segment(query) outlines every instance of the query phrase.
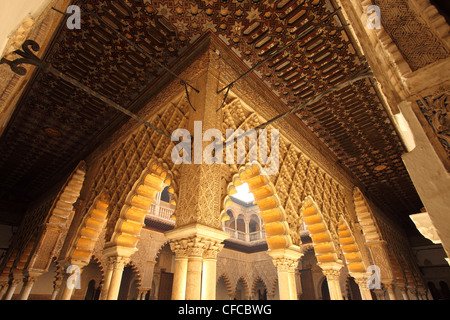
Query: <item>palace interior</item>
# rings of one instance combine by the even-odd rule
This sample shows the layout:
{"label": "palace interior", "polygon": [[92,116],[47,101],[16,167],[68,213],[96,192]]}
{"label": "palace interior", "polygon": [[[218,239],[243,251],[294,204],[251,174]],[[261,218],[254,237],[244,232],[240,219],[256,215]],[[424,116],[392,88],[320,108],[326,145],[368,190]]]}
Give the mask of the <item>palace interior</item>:
{"label": "palace interior", "polygon": [[[450,6],[447,0],[168,0],[13,0],[0,3],[0,292],[2,300],[450,300],[450,157]],[[215,128],[224,143],[227,130],[259,133],[259,144],[231,144],[230,154],[223,148],[208,149],[218,162],[192,161],[186,149],[177,155],[175,130],[186,129],[202,153],[213,142],[204,133]],[[267,174],[265,156],[277,161],[276,173]],[[180,163],[174,162],[174,154],[186,160]],[[269,149],[260,137],[266,132]],[[72,4],[81,11],[67,11]]]}

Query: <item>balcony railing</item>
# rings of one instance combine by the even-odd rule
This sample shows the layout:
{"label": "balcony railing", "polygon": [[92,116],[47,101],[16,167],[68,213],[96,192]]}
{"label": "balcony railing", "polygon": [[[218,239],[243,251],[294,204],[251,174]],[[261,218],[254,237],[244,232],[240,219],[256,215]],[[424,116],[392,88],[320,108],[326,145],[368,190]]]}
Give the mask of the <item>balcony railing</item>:
{"label": "balcony railing", "polygon": [[161,201],[162,202],[156,203],[157,202],[152,203],[148,212],[148,216],[149,216],[158,220],[161,220],[169,224],[175,225],[175,220],[171,219],[171,217],[173,214],[175,210],[175,206],[165,202]]}
{"label": "balcony railing", "polygon": [[224,231],[230,234],[231,236],[231,240],[237,240],[247,242],[251,244],[252,245],[261,243],[265,241],[265,232],[264,230],[260,230],[255,232],[248,233],[241,231],[236,230],[225,226]]}

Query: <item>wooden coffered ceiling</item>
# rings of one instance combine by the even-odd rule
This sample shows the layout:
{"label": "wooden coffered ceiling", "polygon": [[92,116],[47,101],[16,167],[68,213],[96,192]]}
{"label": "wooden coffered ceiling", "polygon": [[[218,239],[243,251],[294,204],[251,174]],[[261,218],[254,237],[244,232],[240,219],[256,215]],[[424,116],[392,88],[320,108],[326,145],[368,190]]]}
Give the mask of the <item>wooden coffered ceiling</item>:
{"label": "wooden coffered ceiling", "polygon": [[[335,11],[337,7],[330,0],[271,1],[267,0],[177,1],[117,0],[113,1],[86,0],[73,2],[82,8],[82,29],[70,31],[62,24],[44,58],[53,67],[124,107],[135,112],[142,106],[139,99],[165,71],[111,31],[111,26],[162,64],[170,66],[187,52],[195,41],[209,32],[214,34],[247,65],[251,66],[266,58]],[[0,199],[5,203],[27,203],[37,198],[41,193],[64,175],[98,143],[128,118],[72,85],[37,69],[0,141]],[[422,205],[401,159],[404,148],[371,80],[365,79],[341,90],[302,110],[295,115],[329,148],[343,166],[357,178],[373,200],[388,212],[403,217],[419,212]],[[329,22],[311,30],[292,46],[269,60],[254,72],[261,80],[287,107],[292,108],[341,82],[363,65],[364,59],[357,51],[337,14]],[[101,16],[101,23],[95,16]]]}

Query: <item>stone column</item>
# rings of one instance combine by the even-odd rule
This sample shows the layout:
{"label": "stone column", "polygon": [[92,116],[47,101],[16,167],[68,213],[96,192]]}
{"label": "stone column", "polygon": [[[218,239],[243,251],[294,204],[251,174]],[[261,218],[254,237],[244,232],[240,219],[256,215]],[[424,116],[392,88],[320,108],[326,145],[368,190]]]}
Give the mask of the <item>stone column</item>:
{"label": "stone column", "polygon": [[401,287],[400,289],[402,296],[403,300],[410,300],[405,287]]}
{"label": "stone column", "polygon": [[11,300],[17,287],[20,282],[21,281],[17,279],[13,279],[10,283],[5,295],[4,300]]}
{"label": "stone column", "polygon": [[124,267],[129,263],[131,256],[138,250],[135,248],[133,248],[115,245],[115,244],[108,243],[103,251],[104,256],[108,257],[108,270],[105,279],[104,288],[103,286],[101,295],[103,299],[110,300],[117,300],[118,298],[123,271]]}
{"label": "stone column", "polygon": [[186,246],[186,241],[175,241],[170,244],[171,250],[175,253],[174,274],[172,292],[172,300],[185,300],[186,282],[187,268],[188,262],[188,258]]}
{"label": "stone column", "polygon": [[9,286],[8,283],[9,282],[2,282],[0,291],[0,300],[2,300],[7,291]]}
{"label": "stone column", "polygon": [[193,239],[188,245],[187,254],[188,252],[188,259],[186,279],[186,289],[185,300],[200,300],[201,296],[202,282],[203,254],[203,248],[205,244],[197,239]]}
{"label": "stone column", "polygon": [[[82,280],[76,278],[81,276],[82,268],[86,266],[86,264],[79,261],[74,261],[70,262],[64,261],[59,263],[63,266],[64,273],[63,274],[62,285],[61,283],[63,289],[62,294],[60,300],[71,300],[74,290],[76,289],[77,282]],[[72,267],[71,274],[67,273],[70,267]],[[79,269],[78,271],[76,268],[77,266]]]}
{"label": "stone column", "polygon": [[100,296],[100,300],[106,300],[107,298],[110,285],[111,279],[113,273],[114,265],[114,258],[110,257],[108,258],[107,269],[105,274],[105,278],[101,291]]}
{"label": "stone column", "polygon": [[298,262],[302,255],[299,250],[299,249],[292,246],[292,248],[282,249],[277,249],[269,251],[268,254],[273,258],[273,262],[277,268],[278,276],[278,280],[279,292],[280,300],[298,300],[297,291],[296,281],[295,274],[295,270],[298,266]]}
{"label": "stone column", "polygon": [[127,265],[130,260],[128,257],[122,257],[118,256],[116,257],[111,257],[112,259],[112,273],[107,296],[107,300],[117,300],[118,298],[124,267]]}
{"label": "stone column", "polygon": [[363,273],[352,273],[351,276],[353,276],[355,280],[359,287],[362,299],[363,300],[373,300],[371,292],[369,286],[368,288],[367,280],[369,279],[370,275]]}
{"label": "stone column", "polygon": [[391,300],[397,300],[395,293],[394,286],[393,282],[385,282],[385,286],[389,296],[390,301]]}
{"label": "stone column", "polygon": [[32,288],[34,284],[37,279],[37,276],[29,276],[23,279],[24,283],[19,298],[19,300],[28,300],[28,298],[31,292]]}
{"label": "stone column", "polygon": [[330,300],[343,300],[343,297],[339,279],[340,277],[341,269],[344,265],[337,263],[326,263],[319,265],[323,272],[323,273],[327,279],[330,295]]}
{"label": "stone column", "polygon": [[216,300],[216,278],[217,256],[219,252],[223,247],[223,245],[217,242],[209,241],[204,249],[203,262],[202,285],[202,293],[201,300]]}

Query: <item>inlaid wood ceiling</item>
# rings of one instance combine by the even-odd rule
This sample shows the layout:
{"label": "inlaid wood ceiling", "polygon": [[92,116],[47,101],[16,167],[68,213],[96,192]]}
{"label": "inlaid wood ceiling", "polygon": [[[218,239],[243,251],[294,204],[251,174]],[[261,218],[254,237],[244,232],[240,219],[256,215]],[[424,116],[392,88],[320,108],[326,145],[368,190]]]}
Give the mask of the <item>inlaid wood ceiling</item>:
{"label": "inlaid wood ceiling", "polygon": [[[79,31],[60,27],[46,58],[55,68],[130,110],[136,111],[141,106],[136,102],[164,71],[102,24],[118,29],[128,39],[164,64],[170,66],[189,49],[194,42],[208,32],[215,33],[248,67],[265,58],[338,8],[328,0],[272,1],[267,0],[179,1],[119,0],[112,1],[86,0],[73,2],[82,8],[82,27]],[[48,74],[38,71],[0,142],[1,196],[3,200],[28,201],[35,198],[62,174],[67,173],[84,154],[122,119],[121,114],[69,84]],[[404,151],[400,140],[370,80],[362,80],[300,111],[297,115],[355,176],[379,204],[401,215],[416,213],[422,205],[402,163],[401,155]],[[342,81],[362,65],[363,59],[359,57],[339,19],[335,18],[328,23],[311,31],[297,43],[256,70],[256,74],[288,107],[292,108]],[[99,25],[91,10],[101,16],[104,21]]]}

